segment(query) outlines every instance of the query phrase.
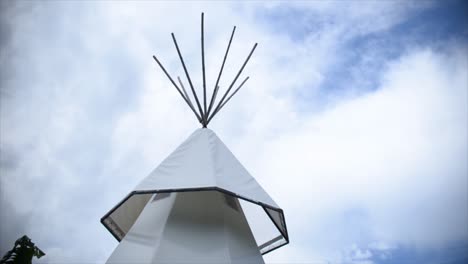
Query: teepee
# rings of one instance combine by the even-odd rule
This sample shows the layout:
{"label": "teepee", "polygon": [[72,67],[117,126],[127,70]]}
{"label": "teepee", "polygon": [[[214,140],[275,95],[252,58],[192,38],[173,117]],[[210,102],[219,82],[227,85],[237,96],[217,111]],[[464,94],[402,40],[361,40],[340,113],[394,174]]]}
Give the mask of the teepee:
{"label": "teepee", "polygon": [[262,255],[287,244],[289,240],[283,211],[248,172],[213,131],[207,128],[210,121],[243,85],[247,81],[248,76],[233,93],[229,93],[249,60],[257,45],[256,43],[235,78],[215,108],[214,103],[219,89],[218,85],[236,28],[233,29],[210,102],[207,109],[204,56],[204,16],[202,12],[201,34],[203,77],[203,110],[191,81],[174,35],[172,37],[198,108],[196,109],[179,78],[180,88],[155,56],[153,57],[193,112],[203,127],[196,130],[178,147],[151,173],[145,178],[122,200],[101,219],[102,223],[120,243],[109,257],[107,263],[263,263]]}

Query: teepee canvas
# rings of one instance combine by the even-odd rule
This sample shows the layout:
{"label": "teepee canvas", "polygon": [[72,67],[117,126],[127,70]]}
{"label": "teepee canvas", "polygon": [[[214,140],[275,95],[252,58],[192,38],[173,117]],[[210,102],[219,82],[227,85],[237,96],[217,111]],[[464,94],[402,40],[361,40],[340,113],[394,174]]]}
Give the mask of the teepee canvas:
{"label": "teepee canvas", "polygon": [[[196,130],[151,173],[145,178],[120,202],[101,219],[102,223],[120,243],[108,259],[108,263],[264,263],[261,256],[288,243],[288,236],[283,211],[248,172],[215,133],[206,127],[213,117],[240,88],[247,79],[228,97],[229,92],[255,49],[255,45],[235,79],[215,108],[212,108],[218,89],[217,82],[208,108],[204,99],[204,110],[202,110],[186,69],[174,35],[172,36],[199,109],[197,111],[180,80],[182,92],[159,61],[155,59],[192,110],[203,127]],[[219,75],[219,80],[235,29],[234,28]],[[202,55],[203,53],[203,13],[202,15]]]}

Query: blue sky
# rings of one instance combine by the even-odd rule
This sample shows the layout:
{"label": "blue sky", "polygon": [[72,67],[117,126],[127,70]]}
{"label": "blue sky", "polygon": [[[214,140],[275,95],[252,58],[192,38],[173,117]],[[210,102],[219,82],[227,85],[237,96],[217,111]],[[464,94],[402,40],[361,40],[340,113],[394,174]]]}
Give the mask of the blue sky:
{"label": "blue sky", "polygon": [[463,1],[250,2],[192,2],[68,2],[1,2],[0,140],[1,251],[7,251],[15,239],[26,233],[48,254],[40,263],[104,262],[118,243],[99,222],[100,218],[121,199],[199,125],[152,59],[153,53],[160,58],[174,76],[183,74],[169,34],[175,32],[196,87],[201,85],[198,23],[201,11],[205,12],[208,83],[213,86],[233,24],[237,28],[221,89],[226,87],[254,43],[258,42],[259,46],[242,76],[252,76],[246,85],[209,125],[285,211],[291,244],[265,256],[267,263],[466,263],[468,259],[468,142],[468,115],[467,4]]}

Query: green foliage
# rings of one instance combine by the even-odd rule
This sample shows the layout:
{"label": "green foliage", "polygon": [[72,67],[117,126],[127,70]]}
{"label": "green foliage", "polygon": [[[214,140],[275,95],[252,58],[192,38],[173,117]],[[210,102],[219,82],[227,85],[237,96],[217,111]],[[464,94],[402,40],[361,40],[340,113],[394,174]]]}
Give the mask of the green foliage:
{"label": "green foliage", "polygon": [[0,261],[0,264],[32,264],[32,258],[35,257],[40,258],[46,254],[42,251],[32,243],[30,238],[25,235],[17,240],[16,240],[15,244],[12,250],[8,251],[5,255]]}

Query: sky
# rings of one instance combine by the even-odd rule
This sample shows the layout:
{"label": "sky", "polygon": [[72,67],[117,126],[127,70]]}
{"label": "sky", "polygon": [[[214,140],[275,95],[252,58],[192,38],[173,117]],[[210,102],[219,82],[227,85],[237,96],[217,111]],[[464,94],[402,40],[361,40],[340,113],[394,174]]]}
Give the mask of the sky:
{"label": "sky", "polygon": [[118,243],[100,223],[100,219],[200,125],[152,58],[156,54],[174,77],[184,75],[169,33],[175,33],[195,86],[201,93],[200,14],[205,12],[205,43],[208,87],[213,87],[233,26],[237,27],[219,90],[224,92],[255,42],[258,47],[241,76],[251,78],[209,125],[284,211],[291,243],[264,256],[266,263],[467,263],[468,258],[468,5],[463,1],[361,1],[247,2],[57,1],[36,2],[0,1],[0,255],[10,249],[17,238],[26,234],[47,254],[36,263],[104,263]]}

